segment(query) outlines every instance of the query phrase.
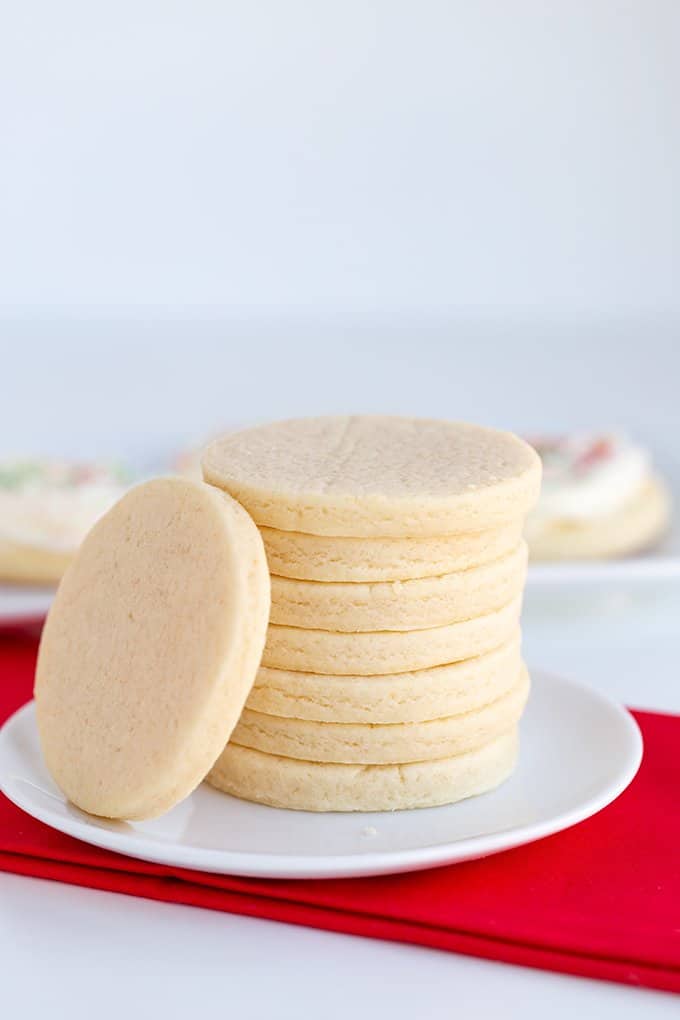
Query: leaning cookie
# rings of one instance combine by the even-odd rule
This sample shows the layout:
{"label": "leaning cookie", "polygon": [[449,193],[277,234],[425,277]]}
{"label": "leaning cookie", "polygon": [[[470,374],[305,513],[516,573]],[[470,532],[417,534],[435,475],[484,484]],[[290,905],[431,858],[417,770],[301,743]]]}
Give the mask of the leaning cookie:
{"label": "leaning cookie", "polygon": [[91,530],[62,581],[43,630],[36,672],[35,697],[41,749],[48,769],[58,786],[76,806],[95,815],[126,820],[155,817],[179,802],[200,783],[224,747],[240,715],[256,673],[265,639],[270,600],[269,579],[264,548],[256,527],[243,508],[221,491],[185,479],[167,478],[146,482],[127,493]]}
{"label": "leaning cookie", "polygon": [[544,461],[543,488],[539,502],[526,521],[525,533],[532,560],[599,559],[622,557],[649,549],[662,537],[669,524],[671,509],[669,493],[664,483],[652,472],[647,452],[618,436],[571,436],[554,440],[538,440],[533,443]]}

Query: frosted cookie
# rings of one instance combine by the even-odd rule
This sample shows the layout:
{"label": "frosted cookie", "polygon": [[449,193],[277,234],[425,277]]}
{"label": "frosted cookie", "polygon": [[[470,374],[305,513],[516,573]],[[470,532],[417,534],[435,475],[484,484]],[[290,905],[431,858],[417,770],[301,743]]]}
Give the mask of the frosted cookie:
{"label": "frosted cookie", "polygon": [[246,703],[248,709],[270,715],[323,722],[376,724],[418,722],[469,712],[492,702],[506,694],[516,683],[520,670],[520,636],[518,631],[507,643],[489,653],[459,662],[418,671],[369,677],[324,675],[261,667]]}
{"label": "frosted cookie", "polygon": [[333,582],[370,582],[406,580],[434,576],[467,569],[498,559],[516,548],[522,536],[523,518],[506,525],[483,532],[424,538],[366,538],[321,536],[261,527],[271,574],[289,578]]}
{"label": "frosted cookie", "polygon": [[302,581],[272,576],[272,605],[270,619],[272,623],[296,627],[349,632],[382,631],[401,631],[436,627],[484,615],[505,605],[522,592],[526,576],[527,554],[526,544],[522,541],[516,549],[495,561],[463,571],[426,578],[403,581],[366,583]]}
{"label": "frosted cookie", "polygon": [[19,544],[11,541],[0,540],[0,583],[7,582],[14,584],[27,584],[51,586],[56,585],[73,558],[73,553],[69,553]]}
{"label": "frosted cookie", "polygon": [[544,560],[606,558],[621,556],[646,549],[659,539],[668,526],[670,514],[670,500],[665,486],[652,474],[646,451],[618,436],[602,435],[598,436],[576,436],[553,440],[537,440],[535,444],[544,462],[544,486],[539,503],[526,522],[526,534],[532,558]]}
{"label": "frosted cookie", "polygon": [[308,811],[385,811],[430,807],[452,803],[493,789],[510,776],[516,764],[518,751],[518,733],[515,728],[485,746],[457,757],[400,765],[382,765],[370,766],[318,763],[271,755],[229,743],[208,776],[208,782],[218,789],[237,797],[275,807]]}
{"label": "frosted cookie", "polygon": [[480,617],[439,627],[407,631],[383,631],[356,633],[306,629],[270,624],[261,664],[273,668],[339,675],[358,674],[364,676],[420,670],[473,657],[491,651],[509,640],[518,626],[522,599],[518,597],[502,608]]}
{"label": "frosted cookie", "polygon": [[0,463],[0,580],[6,581],[41,584],[55,584],[61,577],[89,529],[120,497],[130,485],[129,475],[114,465],[76,463],[53,460],[24,459]]}
{"label": "frosted cookie", "polygon": [[440,536],[498,528],[525,515],[537,499],[540,483],[540,459],[527,443],[512,434],[468,424],[424,419],[372,416],[302,418],[231,433],[208,446],[202,462],[205,479],[229,492],[249,510],[257,524],[284,530],[323,535],[386,537]]}
{"label": "frosted cookie", "polygon": [[487,744],[519,723],[529,692],[529,674],[523,666],[511,690],[493,702],[469,712],[428,721],[382,725],[320,722],[277,717],[245,709],[231,737],[232,743],[275,755],[319,762],[369,764],[396,764],[445,758],[465,753]]}
{"label": "frosted cookie", "polygon": [[62,580],[43,631],[38,660],[35,691],[40,742],[49,772],[70,800],[85,811],[110,818],[135,819],[158,816],[190,793],[203,779],[227,741],[243,707],[257,669],[265,637],[269,605],[269,580],[263,545],[255,525],[242,508],[223,493],[202,484],[177,478],[152,480],[131,490],[92,529]]}
{"label": "frosted cookie", "polygon": [[653,546],[666,530],[669,522],[671,505],[667,489],[659,479],[650,478],[626,505],[614,513],[594,519],[589,522],[562,519],[542,526],[534,531],[533,526],[528,530],[532,558],[536,560],[603,559],[621,557],[646,550]]}

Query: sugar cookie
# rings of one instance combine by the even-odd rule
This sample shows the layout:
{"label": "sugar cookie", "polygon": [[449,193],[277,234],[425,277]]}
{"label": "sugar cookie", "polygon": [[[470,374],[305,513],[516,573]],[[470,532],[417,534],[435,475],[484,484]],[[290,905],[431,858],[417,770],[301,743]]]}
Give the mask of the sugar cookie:
{"label": "sugar cookie", "polygon": [[439,627],[406,631],[381,631],[357,633],[306,629],[270,624],[261,664],[274,668],[338,675],[360,674],[364,676],[420,670],[481,655],[498,647],[510,638],[518,625],[522,599],[518,597],[500,609],[479,617]]}
{"label": "sugar cookie", "polygon": [[493,789],[509,777],[515,767],[518,751],[518,735],[516,728],[483,747],[456,757],[401,765],[356,765],[316,763],[272,755],[229,743],[208,776],[208,782],[216,788],[240,798],[280,808],[319,812],[328,811],[381,811],[430,807],[452,803]]}
{"label": "sugar cookie", "polygon": [[53,778],[73,803],[91,813],[113,818],[136,819],[157,816],[190,793],[204,777],[223,748],[239,716],[257,669],[265,637],[269,605],[269,579],[263,545],[256,527],[243,508],[217,489],[178,478],[154,480],[132,489],[92,529],[63,579],[43,630],[36,675],[37,720],[43,754]]}
{"label": "sugar cookie", "polygon": [[464,570],[498,559],[516,548],[522,536],[523,520],[518,519],[510,523],[484,532],[435,537],[385,538],[366,538],[322,536],[260,527],[271,573],[282,577],[331,582],[374,582],[404,580],[434,576]]}
{"label": "sugar cookie", "polygon": [[401,631],[435,627],[470,619],[499,609],[521,593],[526,578],[527,546],[522,541],[516,549],[495,561],[463,571],[431,577],[404,581],[365,583],[304,581],[272,576],[272,604],[270,618],[272,623],[288,626],[350,632],[381,631]]}
{"label": "sugar cookie", "polygon": [[489,653],[459,662],[417,671],[368,677],[324,675],[261,667],[246,703],[248,709],[271,715],[320,722],[377,724],[419,722],[465,713],[489,704],[509,691],[516,683],[520,668],[520,636],[518,631],[509,641]]}
{"label": "sugar cookie", "polygon": [[488,743],[517,724],[524,708],[529,691],[529,677],[526,667],[522,667],[511,690],[492,703],[463,714],[421,722],[382,725],[320,722],[276,717],[245,709],[231,737],[233,743],[276,755],[320,762],[370,764],[399,764],[445,758],[465,753]]}
{"label": "sugar cookie", "polygon": [[644,550],[660,538],[669,523],[670,501],[665,485],[652,473],[650,456],[645,448],[616,433],[600,433],[537,438],[533,442],[544,464],[544,485],[538,502],[526,523],[526,533],[533,559],[584,559],[617,557]]}
{"label": "sugar cookie", "polygon": [[383,416],[354,416],[299,419],[276,423],[229,434],[209,445],[202,460],[205,480],[226,490],[243,504],[258,524],[284,530],[334,536],[439,536],[497,528],[523,516],[536,501],[540,484],[540,458],[528,444],[510,433],[463,423]]}
{"label": "sugar cookie", "polygon": [[129,486],[131,478],[121,467],[102,463],[87,463],[34,458],[0,461],[0,580],[19,583],[56,585],[71,561],[80,543],[97,519],[115,503]]}
{"label": "sugar cookie", "polygon": [[64,552],[0,540],[0,582],[19,584],[55,586],[73,559],[74,552]]}
{"label": "sugar cookie", "polygon": [[657,479],[651,478],[643,484],[626,504],[614,512],[587,520],[556,520],[538,525],[529,525],[527,529],[531,557],[535,560],[601,559],[621,557],[642,551],[654,545],[668,527],[670,516],[670,500],[666,487]]}

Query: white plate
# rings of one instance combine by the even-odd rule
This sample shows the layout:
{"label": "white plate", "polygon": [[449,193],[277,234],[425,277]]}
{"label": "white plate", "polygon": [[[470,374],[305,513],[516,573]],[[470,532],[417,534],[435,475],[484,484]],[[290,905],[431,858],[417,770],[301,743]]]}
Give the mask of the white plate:
{"label": "white plate", "polygon": [[485,856],[547,836],[591,816],[615,799],[633,779],[642,756],[642,740],[636,723],[625,709],[598,693],[573,682],[532,671],[533,690],[522,726],[521,760],[515,775],[496,791],[450,806],[421,810],[365,814],[320,814],[284,811],[243,802],[203,785],[181,804],[159,819],[136,823],[114,823],[88,816],[70,805],[50,779],[40,754],[33,703],[19,710],[0,731],[0,789],[19,807],[52,827],[91,844],[153,862],[219,873],[276,878],[315,878],[371,875],[421,869]]}
{"label": "white plate", "polygon": [[527,585],[532,588],[609,585],[618,583],[625,584],[629,582],[654,582],[680,578],[680,555],[650,555],[613,560],[543,562],[530,564],[527,579]]}
{"label": "white plate", "polygon": [[14,585],[0,585],[0,627],[22,626],[34,622],[41,621],[47,613],[55,594],[55,588]]}

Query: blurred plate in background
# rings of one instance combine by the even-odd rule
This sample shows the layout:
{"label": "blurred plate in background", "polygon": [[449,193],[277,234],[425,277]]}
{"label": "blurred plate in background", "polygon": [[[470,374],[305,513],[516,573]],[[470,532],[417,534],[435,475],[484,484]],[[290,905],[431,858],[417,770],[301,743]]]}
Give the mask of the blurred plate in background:
{"label": "blurred plate in background", "polygon": [[0,584],[0,628],[21,627],[40,622],[46,614],[56,591],[52,588]]}
{"label": "blurred plate in background", "polygon": [[573,560],[534,562],[529,565],[527,584],[532,588],[549,587],[567,587],[580,585],[623,584],[680,578],[680,526],[675,508],[680,505],[679,497],[674,495],[674,515],[669,533],[662,542],[646,553],[628,557],[605,560]]}

